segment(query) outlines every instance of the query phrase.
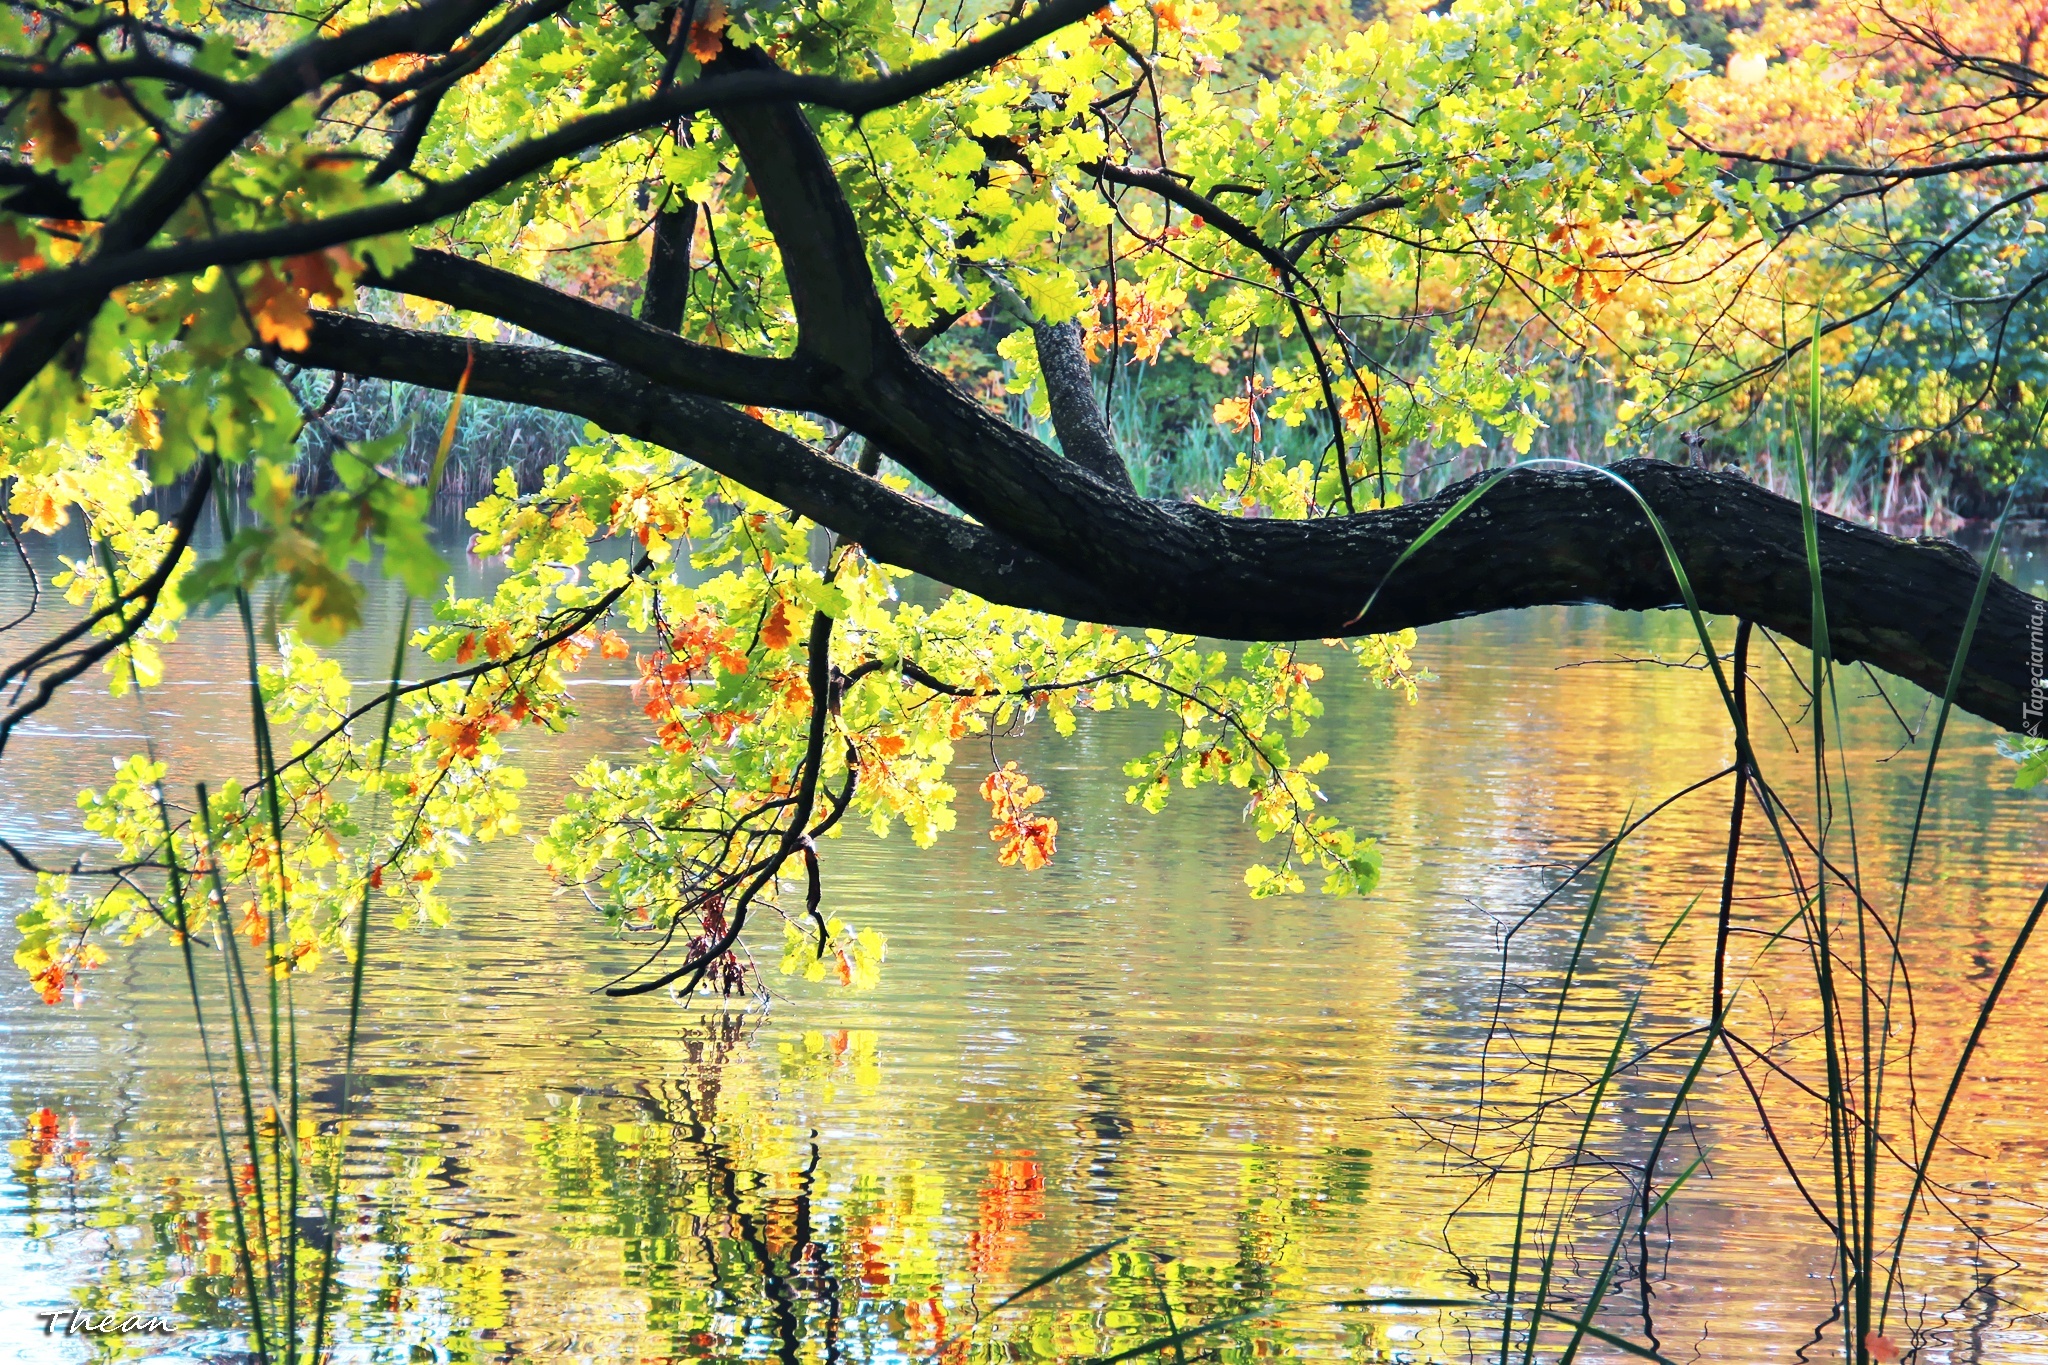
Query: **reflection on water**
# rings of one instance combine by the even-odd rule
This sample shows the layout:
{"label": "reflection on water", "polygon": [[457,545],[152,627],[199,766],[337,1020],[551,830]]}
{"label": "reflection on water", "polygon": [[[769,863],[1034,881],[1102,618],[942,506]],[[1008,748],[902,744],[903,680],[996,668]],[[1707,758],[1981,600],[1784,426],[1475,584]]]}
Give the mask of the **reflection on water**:
{"label": "reflection on water", "polygon": [[[1676,803],[1626,843],[1575,973],[1576,1007],[1548,1048],[1553,1006],[1587,903],[1589,876],[1505,935],[1625,818],[1725,766],[1731,748],[1711,682],[1699,671],[1594,660],[1686,657],[1683,621],[1553,608],[1429,630],[1417,655],[1440,675],[1418,706],[1339,684],[1323,725],[1330,793],[1382,839],[1387,876],[1370,901],[1249,902],[1239,876],[1257,849],[1226,792],[1191,792],[1157,818],[1124,804],[1120,762],[1150,745],[1157,716],[1109,715],[1070,740],[1006,744],[1046,786],[1063,834],[1056,864],[1032,875],[1003,869],[971,830],[926,853],[855,830],[825,849],[827,898],[890,938],[881,987],[855,998],[789,979],[771,1008],[725,1013],[593,993],[632,957],[579,901],[556,897],[520,840],[481,847],[454,880],[455,927],[385,931],[374,946],[342,1229],[345,1359],[1050,1359],[1093,1356],[1256,1307],[1375,1297],[1483,1298],[1503,1293],[1523,1168],[1558,1222],[1559,1301],[1581,1300],[1615,1237],[1614,1216],[1710,1012],[1711,916],[1680,914],[1718,887],[1728,802],[1722,785]],[[50,1009],[21,981],[0,989],[0,1121],[15,1126],[0,1194],[0,1343],[25,1360],[221,1355],[242,1347],[204,1070],[176,951],[158,940],[90,976],[81,1000]],[[1685,1358],[1833,1359],[1834,1249],[1772,1144],[1809,1169],[1824,1154],[1796,1084],[1815,1075],[1818,1044],[1799,1036],[1801,963],[1785,951],[1747,972],[1734,1027],[1758,1047],[1750,1076],[1782,1122],[1766,1133],[1740,1079],[1717,1053],[1659,1167],[1661,1184],[1707,1158],[1653,1225],[1628,1231],[1601,1322]],[[2012,982],[1906,1254],[1905,1314],[1926,1361],[2047,1361],[2044,1200],[2048,976],[2026,963]],[[1909,920],[1915,1085],[1936,1091],[2043,873],[2039,794],[2015,793],[1988,726],[1952,725]],[[72,798],[151,733],[176,776],[220,780],[250,766],[226,620],[189,624],[147,708],[77,691],[9,748],[0,829],[53,862],[81,853]],[[1500,1349],[1482,1311],[1319,1307],[1189,1340],[1185,1356],[1458,1359]],[[1889,705],[1858,672],[1845,689],[1861,863],[1877,885],[1899,859],[1924,750],[1898,747],[1926,700],[1888,679]],[[578,693],[586,718],[565,737],[521,736],[530,830],[544,826],[550,793],[593,754],[632,753],[641,741],[628,664],[592,663]],[[1625,1017],[1640,1061],[1604,1090],[1579,1159],[1525,1153],[1501,1116],[1552,1105],[1576,1127]],[[299,991],[312,1113],[334,1113],[345,983],[332,971]],[[83,1304],[173,1313],[183,1330],[117,1344],[42,1336],[35,1311]],[[1745,963],[1791,910],[1758,842],[1736,906]],[[349,648],[357,677],[374,677],[397,612],[391,594]],[[1123,1237],[1127,1241],[963,1334],[1041,1269]],[[1795,809],[1802,759],[1774,723],[1759,742]],[[1791,673],[1768,654],[1762,707],[1794,717],[1803,701]],[[302,1134],[314,1163],[333,1148],[329,1125]]]}

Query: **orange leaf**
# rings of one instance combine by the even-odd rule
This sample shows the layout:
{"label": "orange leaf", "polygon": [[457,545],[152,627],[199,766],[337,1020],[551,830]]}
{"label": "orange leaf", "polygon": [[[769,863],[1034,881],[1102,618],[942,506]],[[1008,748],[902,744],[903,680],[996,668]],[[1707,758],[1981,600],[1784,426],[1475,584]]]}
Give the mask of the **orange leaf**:
{"label": "orange leaf", "polygon": [[28,129],[37,151],[57,165],[65,165],[75,158],[81,149],[79,129],[63,108],[63,94],[58,91],[37,91],[30,97],[29,106]]}
{"label": "orange leaf", "polygon": [[61,1002],[68,975],[65,969],[60,963],[53,962],[31,977],[31,984],[37,988],[44,1003],[54,1005]]}
{"label": "orange leaf", "polygon": [[1252,400],[1248,397],[1237,397],[1217,402],[1212,409],[1212,416],[1217,423],[1236,431],[1243,431],[1252,421]]}
{"label": "orange leaf", "polygon": [[335,276],[336,260],[327,252],[315,252],[287,258],[284,264],[294,287],[313,301],[331,305],[341,302],[342,290]]}
{"label": "orange leaf", "polygon": [[704,18],[691,25],[688,41],[688,52],[701,63],[709,63],[719,55],[724,45],[721,34],[727,26],[728,16],[724,0],[713,0]]}
{"label": "orange leaf", "polygon": [[788,647],[794,637],[784,600],[778,597],[763,624],[761,631],[762,642],[769,648],[779,650]]}
{"label": "orange leaf", "polygon": [[163,438],[161,420],[157,411],[151,408],[138,406],[131,415],[129,429],[140,448],[156,449],[161,446]]}
{"label": "orange leaf", "polygon": [[1900,1348],[1887,1336],[1873,1329],[1866,1333],[1863,1344],[1871,1359],[1878,1362],[1895,1362],[1901,1358]]}
{"label": "orange leaf", "polygon": [[370,80],[385,81],[403,77],[424,64],[427,59],[423,54],[411,53],[394,53],[373,61],[366,70]]}
{"label": "orange leaf", "polygon": [[30,529],[45,534],[53,533],[69,522],[68,512],[53,494],[44,489],[34,489],[28,493],[26,510],[27,524]]}
{"label": "orange leaf", "polygon": [[268,938],[268,929],[265,919],[254,901],[247,903],[244,912],[237,926],[238,931],[246,935],[253,946],[261,946]]}
{"label": "orange leaf", "polygon": [[24,234],[11,222],[0,223],[0,262],[15,267],[24,274],[42,269],[46,263],[44,257],[37,251],[34,239]]}
{"label": "orange leaf", "polygon": [[617,631],[605,631],[600,638],[600,656],[607,659],[618,659],[627,657],[630,651],[628,644]]}
{"label": "orange leaf", "polygon": [[278,345],[287,351],[302,351],[308,346],[312,321],[306,297],[277,276],[273,269],[266,265],[256,283],[249,291],[247,301],[258,336],[263,342]]}

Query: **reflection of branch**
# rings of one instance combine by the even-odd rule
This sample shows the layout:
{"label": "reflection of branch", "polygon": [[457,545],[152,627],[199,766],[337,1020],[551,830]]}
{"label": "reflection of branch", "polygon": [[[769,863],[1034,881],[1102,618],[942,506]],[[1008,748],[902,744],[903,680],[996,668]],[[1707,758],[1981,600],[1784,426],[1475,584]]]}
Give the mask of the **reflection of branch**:
{"label": "reflection of branch", "polygon": [[1692,671],[1701,671],[1710,667],[1696,649],[1683,660],[1677,661],[1666,660],[1654,655],[1644,657],[1620,656],[1612,658],[1582,660],[1555,666],[1553,672],[1592,666],[1627,665],[1648,665]]}

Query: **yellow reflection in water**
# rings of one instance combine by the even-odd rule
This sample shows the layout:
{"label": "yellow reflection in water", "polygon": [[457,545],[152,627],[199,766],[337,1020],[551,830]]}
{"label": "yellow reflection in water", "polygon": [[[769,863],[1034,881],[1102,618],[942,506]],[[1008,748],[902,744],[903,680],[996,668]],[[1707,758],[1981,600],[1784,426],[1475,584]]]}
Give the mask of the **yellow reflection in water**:
{"label": "yellow reflection in water", "polygon": [[[1440,675],[1419,706],[1339,687],[1325,725],[1330,791],[1383,839],[1387,878],[1371,901],[1248,902],[1237,874],[1257,855],[1227,793],[1201,792],[1154,818],[1122,804],[1121,760],[1149,746],[1156,717],[1110,716],[1066,744],[1006,744],[1045,786],[1063,838],[1055,866],[1031,875],[999,870],[984,842],[960,835],[929,854],[855,832],[824,851],[828,899],[891,938],[882,986],[854,999],[793,983],[768,1011],[720,1012],[592,993],[634,957],[578,902],[557,898],[519,846],[484,850],[462,876],[453,931],[392,930],[376,942],[343,1224],[345,1339],[359,1356],[423,1348],[451,1359],[1084,1359],[1244,1312],[1367,1297],[1493,1300],[1554,1267],[1553,1304],[1581,1305],[1616,1249],[1601,1325],[1681,1359],[1839,1355],[1828,1144],[1810,1088],[1826,1088],[1810,941],[1795,923],[1790,871],[1752,810],[1733,919],[1731,1046],[1713,1049],[1656,1168],[1655,1189],[1707,1158],[1652,1224],[1617,1223],[1707,1026],[1729,784],[1709,784],[1629,838],[1572,966],[1594,871],[1525,917],[1629,817],[1727,766],[1732,746],[1712,683],[1698,670],[1583,661],[1687,656],[1683,622],[1558,609],[1431,631],[1418,655]],[[79,1006],[47,1011],[22,987],[5,996],[4,1086],[17,1124],[0,1232],[49,1278],[41,1300],[174,1305],[188,1355],[231,1347],[238,1327],[203,1073],[175,958],[156,944],[92,979]],[[2044,1100],[2044,976],[2023,962],[1967,1085],[1906,1253],[1899,1339],[1923,1333],[1927,1360],[2040,1360]],[[2036,795],[2013,793],[1987,728],[1960,723],[1938,780],[1903,938],[1913,1008],[1887,1043],[1886,1140],[1911,1153],[2043,870]],[[1499,1353],[1499,1311],[1368,1307],[1247,1320],[1183,1344],[1186,1356],[1463,1359]],[[1861,674],[1844,675],[1856,841],[1839,811],[1828,848],[1872,889],[1894,885],[1924,750],[1895,751],[1925,698],[1877,700]],[[73,697],[9,758],[10,828],[62,842],[74,792],[135,745],[135,712]],[[239,691],[209,670],[220,631],[194,623],[148,720],[174,771],[214,777],[245,763]],[[622,667],[585,685],[585,723],[559,742],[523,741],[535,805],[594,752],[632,751],[640,734]],[[1764,768],[1808,828],[1816,808],[1793,671],[1769,658],[1755,707]],[[338,977],[301,990],[309,1093],[324,1116],[337,1098]],[[977,1325],[1040,1270],[1123,1237],[1127,1241]],[[1885,1152],[1877,1222],[1894,1226],[1906,1188]],[[1841,971],[1853,979],[1855,918],[1838,886]],[[1623,1072],[1600,1082],[1624,1019]],[[375,675],[373,622],[358,675]],[[304,1139],[316,1165],[332,1131]]]}

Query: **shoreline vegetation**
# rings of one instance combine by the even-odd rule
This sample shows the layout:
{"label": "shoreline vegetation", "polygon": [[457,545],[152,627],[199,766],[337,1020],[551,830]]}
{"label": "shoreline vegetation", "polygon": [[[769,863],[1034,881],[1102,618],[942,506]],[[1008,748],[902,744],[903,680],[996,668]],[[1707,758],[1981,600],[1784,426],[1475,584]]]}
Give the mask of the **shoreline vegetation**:
{"label": "shoreline vegetation", "polygon": [[[1210,411],[1232,393],[1200,367],[1133,364],[1123,374],[1124,402],[1111,410],[1111,421],[1140,493],[1170,499],[1213,496],[1241,453],[1316,463],[1324,442],[1313,430],[1275,426],[1259,444],[1215,421]],[[1608,445],[1613,390],[1587,382],[1566,409],[1586,416],[1542,428],[1526,453],[1478,446],[1441,453],[1418,443],[1401,453],[1401,494],[1412,500],[1517,460],[1548,457],[1599,464],[1634,454],[1735,472],[1782,496],[1798,497],[1798,474],[1776,450],[1780,434],[1760,426],[1753,447],[1743,432],[1706,439],[1681,431],[1620,447]],[[1976,471],[1854,451],[1830,453],[1814,477],[1815,506],[1824,513],[1901,536],[1945,536],[1974,527],[1983,535],[2003,510],[2006,487],[1987,485]],[[310,492],[333,488],[333,451],[396,432],[409,433],[384,467],[408,482],[424,483],[452,405],[447,392],[384,380],[345,378],[309,394],[314,415],[300,441],[297,474]],[[500,471],[510,471],[521,493],[539,488],[543,471],[587,439],[583,421],[549,410],[475,398],[461,407],[434,508],[442,516],[458,516],[495,487]],[[1020,399],[1004,396],[1017,378],[999,358],[980,378],[979,388],[1008,421],[1057,444],[1057,434]],[[2009,520],[2017,525],[2048,522],[2048,482],[2016,491]]]}

